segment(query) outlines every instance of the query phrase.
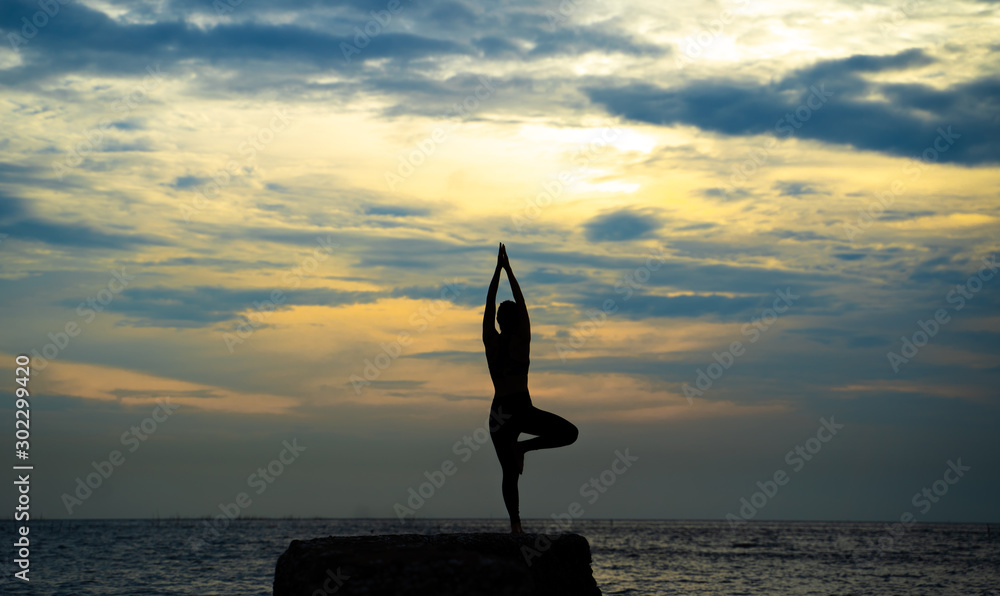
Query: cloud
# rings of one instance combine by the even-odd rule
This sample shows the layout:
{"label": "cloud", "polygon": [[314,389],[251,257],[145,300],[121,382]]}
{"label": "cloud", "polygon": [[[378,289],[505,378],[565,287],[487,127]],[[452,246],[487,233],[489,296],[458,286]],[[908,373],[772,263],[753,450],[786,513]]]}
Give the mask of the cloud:
{"label": "cloud", "polygon": [[606,54],[619,53],[640,56],[661,57],[670,53],[669,48],[638,42],[631,37],[618,34],[599,25],[583,27],[562,27],[550,32],[544,31],[537,32],[534,40],[535,44],[528,54],[533,57],[559,55],[580,55],[590,52],[600,52]]}
{"label": "cloud", "polygon": [[937,211],[923,210],[904,211],[889,209],[887,209],[877,216],[880,221],[902,221],[924,217],[938,215]]}
{"label": "cloud", "polygon": [[53,246],[121,250],[133,249],[142,246],[169,246],[173,243],[165,239],[149,234],[126,234],[104,231],[83,224],[58,222],[32,215],[27,202],[23,199],[0,192],[0,234],[9,236],[10,240],[29,242],[40,242]]}
{"label": "cloud", "polygon": [[787,181],[778,181],[775,185],[776,190],[778,190],[780,196],[792,196],[799,197],[807,195],[820,194],[828,194],[817,189],[805,182]]}
{"label": "cloud", "polygon": [[0,221],[16,218],[26,214],[25,202],[20,198],[11,196],[4,193],[0,192]]}
{"label": "cloud", "polygon": [[815,241],[822,241],[831,240],[830,236],[824,235],[811,231],[777,230],[770,232],[770,235],[782,239],[792,239],[800,242]]}
{"label": "cloud", "polygon": [[[183,289],[158,286],[149,288],[137,287],[130,288],[117,297],[110,311],[132,317],[128,324],[133,326],[178,327],[200,327],[237,319],[240,312],[273,309],[271,294],[274,288],[250,289],[237,289],[214,286],[201,286]],[[335,306],[373,301],[377,294],[370,292],[347,292],[330,289],[296,289],[282,292],[283,303],[276,308],[284,308],[295,305],[326,305]],[[80,300],[65,300],[59,304],[68,307],[76,307]]]}
{"label": "cloud", "polygon": [[134,141],[127,142],[111,139],[103,144],[100,150],[102,152],[150,152],[155,150],[151,141],[147,139],[138,139]]}
{"label": "cloud", "polygon": [[[167,70],[184,62],[199,60],[207,64],[240,68],[250,74],[264,62],[284,70],[298,72],[332,69],[350,72],[361,68],[365,61],[385,58],[402,63],[428,56],[471,53],[471,47],[446,39],[436,39],[403,32],[384,32],[374,37],[348,62],[340,49],[342,44],[355,45],[355,34],[345,21],[339,28],[339,34],[292,24],[272,24],[265,22],[226,22],[204,29],[182,19],[187,15],[160,15],[155,21],[133,22],[113,19],[109,15],[79,3],[66,3],[35,36],[18,47],[23,59],[22,64],[0,71],[0,84],[9,85],[38,81],[71,72],[80,73],[120,75],[142,74],[149,65],[162,63]],[[38,8],[35,2],[17,1],[4,3],[0,13],[0,26],[6,34],[19,31],[22,18],[31,19]],[[358,22],[362,27],[371,17],[367,16]]]}
{"label": "cloud", "polygon": [[133,249],[140,246],[170,246],[172,242],[147,234],[122,234],[106,232],[84,225],[52,222],[38,218],[26,218],[0,227],[0,233],[8,234],[11,240],[42,242],[50,245],[67,247],[124,250]]}
{"label": "cloud", "polygon": [[431,8],[427,16],[432,21],[441,26],[456,27],[475,26],[481,23],[479,15],[463,3],[447,0],[438,3]]}
{"label": "cloud", "polygon": [[521,54],[521,48],[514,44],[509,40],[501,37],[493,36],[485,36],[473,39],[473,43],[483,54],[487,59],[516,58]]}
{"label": "cloud", "polygon": [[238,270],[288,267],[290,264],[263,260],[245,261],[235,259],[208,257],[174,257],[156,261],[143,261],[135,264],[144,267],[175,267],[192,268],[205,267],[233,271]]}
{"label": "cloud", "polygon": [[397,217],[424,216],[428,215],[432,212],[427,208],[423,208],[397,205],[368,205],[363,208],[365,215],[379,215]]}
{"label": "cloud", "polygon": [[[616,18],[583,25],[565,22],[553,27],[541,6],[483,6],[451,0],[402,1],[404,9],[374,35],[359,34],[373,23],[371,11],[385,11],[385,0],[359,0],[342,3],[292,1],[278,6],[244,1],[229,14],[217,15],[211,3],[183,2],[118,5],[107,13],[82,3],[67,3],[35,37],[19,47],[20,62],[0,71],[0,86],[51,94],[47,82],[69,75],[139,78],[151,66],[175,83],[185,85],[189,94],[217,98],[251,96],[358,104],[367,96],[378,96],[385,115],[446,116],[454,104],[476,92],[484,75],[502,92],[489,99],[491,111],[521,112],[529,104],[539,111],[576,113],[580,110],[573,75],[562,70],[540,78],[509,67],[528,62],[551,63],[592,53],[642,59],[668,55],[671,47],[644,41]],[[0,30],[16,34],[23,18],[29,19],[38,9],[35,2],[16,0],[0,6]],[[140,123],[125,121],[115,126],[140,129]],[[73,92],[82,98],[88,91]]]}
{"label": "cloud", "polygon": [[887,338],[878,336],[867,335],[865,336],[855,336],[848,339],[847,346],[850,348],[864,348],[886,346],[891,343]]}
{"label": "cloud", "polygon": [[210,178],[185,175],[176,177],[174,181],[167,185],[177,190],[190,190],[198,187],[210,181]]}
{"label": "cloud", "polygon": [[556,268],[544,266],[519,276],[524,281],[533,284],[545,285],[570,284],[576,284],[589,281],[590,277],[586,275],[577,273],[568,273]]}
{"label": "cloud", "polygon": [[635,294],[626,302],[622,302],[621,313],[623,317],[634,320],[640,320],[652,317],[698,317],[710,315],[726,321],[742,318],[755,310],[759,311],[767,302],[759,296],[745,297],[732,297],[720,295],[683,295],[670,297],[646,294]]}
{"label": "cloud", "polygon": [[701,192],[705,197],[722,201],[727,202],[747,199],[753,196],[750,192],[743,189],[736,188],[731,190],[719,187],[705,188]]}
{"label": "cloud", "polygon": [[[126,325],[138,327],[210,327],[216,324],[239,320],[241,313],[284,309],[294,306],[326,306],[332,308],[356,304],[371,303],[383,298],[408,298],[414,300],[465,300],[477,304],[482,300],[478,293],[473,299],[461,284],[456,284],[454,292],[444,293],[441,286],[416,285],[377,291],[348,291],[326,288],[294,289],[280,288],[229,288],[218,286],[199,286],[190,288],[148,287],[131,287],[116,298],[114,304],[107,310],[127,316]],[[67,308],[76,308],[80,299],[70,298],[57,303]],[[273,290],[281,290],[277,306],[272,301]]]}
{"label": "cloud", "polygon": [[605,241],[618,242],[651,237],[662,225],[654,214],[630,209],[621,209],[596,216],[584,224],[586,238],[591,241]]}
{"label": "cloud", "polygon": [[1000,163],[1000,136],[995,116],[1000,108],[1000,79],[992,74],[941,89],[921,84],[880,83],[869,80],[862,75],[915,69],[934,63],[935,59],[917,48],[886,56],[860,55],[822,62],[790,73],[775,82],[760,84],[731,79],[700,80],[667,89],[639,81],[614,88],[589,86],[584,89],[591,101],[628,120],[664,125],[684,124],[727,135],[771,135],[783,138],[792,136],[904,157],[925,156],[925,160],[970,165]]}
{"label": "cloud", "polygon": [[719,224],[714,223],[710,222],[699,222],[701,223],[696,223],[684,225],[676,228],[676,231],[691,231],[706,230],[714,228],[719,227]]}
{"label": "cloud", "polygon": [[113,122],[111,123],[111,127],[120,130],[143,130],[147,128],[144,120],[137,118],[129,118],[129,119]]}

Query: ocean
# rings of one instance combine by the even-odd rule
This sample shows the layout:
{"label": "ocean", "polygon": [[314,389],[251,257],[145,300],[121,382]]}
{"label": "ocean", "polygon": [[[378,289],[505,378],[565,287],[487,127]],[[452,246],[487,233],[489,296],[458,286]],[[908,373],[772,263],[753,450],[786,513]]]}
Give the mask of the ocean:
{"label": "ocean", "polygon": [[[981,524],[920,524],[892,527],[884,523],[752,522],[735,529],[724,521],[574,520],[569,530],[587,537],[591,545],[595,578],[604,595],[931,595],[1000,596],[1000,527]],[[30,583],[15,579],[13,559],[16,525],[11,521],[0,522],[4,555],[0,593],[7,595],[270,595],[276,561],[292,540],[337,535],[400,533],[506,532],[506,522],[498,520],[417,520],[403,524],[395,519],[238,519],[214,531],[205,520],[115,520],[31,521],[30,526]],[[549,531],[552,520],[524,520],[526,532]]]}

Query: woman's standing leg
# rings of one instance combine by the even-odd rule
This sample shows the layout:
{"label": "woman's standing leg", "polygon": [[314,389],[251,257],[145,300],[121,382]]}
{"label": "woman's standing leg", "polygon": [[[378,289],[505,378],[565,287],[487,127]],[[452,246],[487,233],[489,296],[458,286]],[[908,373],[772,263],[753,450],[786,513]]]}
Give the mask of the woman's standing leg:
{"label": "woman's standing leg", "polygon": [[522,533],[521,523],[519,515],[519,500],[518,481],[520,473],[516,461],[517,454],[515,454],[516,446],[512,446],[507,450],[511,452],[506,459],[507,463],[501,462],[503,474],[502,483],[502,493],[504,501],[510,520],[512,533]]}
{"label": "woman's standing leg", "polygon": [[502,468],[502,495],[510,520],[512,533],[522,533],[519,511],[518,481],[523,463],[523,451],[519,451],[519,445],[517,441],[520,432],[517,427],[518,417],[510,413],[503,415],[502,411],[496,408],[491,408],[491,418],[490,435]]}

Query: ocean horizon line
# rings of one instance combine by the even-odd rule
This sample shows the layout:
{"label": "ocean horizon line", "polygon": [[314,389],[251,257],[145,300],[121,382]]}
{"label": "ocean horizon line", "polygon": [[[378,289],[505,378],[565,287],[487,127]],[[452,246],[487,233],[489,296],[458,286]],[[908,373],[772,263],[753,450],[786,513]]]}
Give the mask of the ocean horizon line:
{"label": "ocean horizon line", "polygon": [[[31,522],[42,521],[61,522],[88,521],[199,521],[216,518],[219,514],[195,516],[168,516],[105,518],[47,518],[40,516],[32,519]],[[230,521],[255,521],[268,520],[272,521],[307,520],[380,521],[397,520],[396,516],[371,517],[300,516],[289,515],[285,516],[238,516]],[[899,523],[899,519],[858,520],[786,519],[752,519],[743,521],[748,524],[767,523],[812,524],[817,523],[840,524],[864,524]],[[612,518],[579,518],[574,521],[587,522],[639,522],[643,521],[660,522],[704,522],[728,524],[729,520],[722,518],[637,518],[616,517]],[[487,517],[424,517],[420,518],[409,518],[400,524],[405,526],[417,522],[442,521],[492,521],[503,522],[503,518]],[[958,521],[927,520],[914,522],[914,524],[967,525],[1000,525],[1000,521]],[[527,521],[552,521],[552,517],[522,517]],[[0,521],[11,522],[17,521],[11,517]]]}

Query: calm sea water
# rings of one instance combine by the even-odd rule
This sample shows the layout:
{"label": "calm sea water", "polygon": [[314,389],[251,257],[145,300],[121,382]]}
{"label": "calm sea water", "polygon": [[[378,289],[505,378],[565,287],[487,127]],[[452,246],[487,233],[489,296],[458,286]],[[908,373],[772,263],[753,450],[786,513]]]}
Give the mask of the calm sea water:
{"label": "calm sea water", "polygon": [[[892,533],[881,523],[825,523],[769,522],[751,523],[734,532],[727,522],[691,521],[575,521],[571,530],[590,539],[596,580],[605,595],[925,595],[1000,596],[1000,527],[959,524],[920,524]],[[396,520],[288,520],[236,520],[216,535],[200,520],[32,521],[30,584],[13,579],[14,522],[0,522],[4,558],[0,593],[60,595],[270,595],[276,561],[291,540],[334,535],[394,533],[505,532],[504,522],[485,520],[422,520],[402,525]],[[549,522],[524,520],[527,531],[546,531]]]}

